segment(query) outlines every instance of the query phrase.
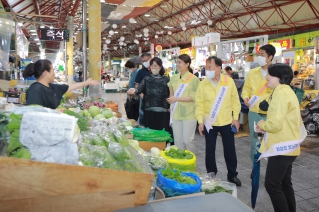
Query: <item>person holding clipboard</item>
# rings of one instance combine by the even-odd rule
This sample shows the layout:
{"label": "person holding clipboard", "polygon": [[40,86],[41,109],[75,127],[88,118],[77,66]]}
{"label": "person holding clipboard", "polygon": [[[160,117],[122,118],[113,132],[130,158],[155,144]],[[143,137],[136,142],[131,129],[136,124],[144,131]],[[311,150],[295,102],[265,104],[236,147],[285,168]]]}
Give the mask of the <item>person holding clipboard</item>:
{"label": "person holding clipboard", "polygon": [[198,85],[200,80],[192,74],[193,70],[190,68],[191,58],[187,54],[183,54],[178,57],[176,67],[179,73],[172,76],[170,81],[168,85],[170,92],[170,97],[166,100],[171,104],[170,111],[170,125],[172,126],[174,138],[174,142],[177,147],[183,149],[187,149],[187,145],[194,140],[195,133],[197,122],[195,115],[195,96]]}
{"label": "person holding clipboard", "polygon": [[227,175],[227,180],[241,187],[241,181],[237,178],[238,172],[236,171],[237,167],[237,160],[234,135],[239,129],[239,124],[238,120],[241,107],[236,86],[232,78],[221,74],[222,60],[214,56],[210,56],[206,61],[206,74],[207,78],[200,82],[196,94],[195,104],[196,106],[195,115],[199,125],[198,127],[200,135],[205,135],[206,148],[205,159],[206,168],[208,173],[213,172],[217,175],[217,168],[215,155],[217,135],[220,133],[222,140],[226,164],[228,172]]}

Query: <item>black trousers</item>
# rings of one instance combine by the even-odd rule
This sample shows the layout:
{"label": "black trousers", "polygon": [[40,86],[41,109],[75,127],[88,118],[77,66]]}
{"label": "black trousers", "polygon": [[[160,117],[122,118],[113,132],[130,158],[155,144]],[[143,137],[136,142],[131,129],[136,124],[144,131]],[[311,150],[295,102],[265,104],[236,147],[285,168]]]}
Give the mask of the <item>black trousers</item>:
{"label": "black trousers", "polygon": [[144,125],[145,127],[149,127],[151,129],[157,130],[161,130],[165,129],[168,133],[169,131],[169,127],[170,113],[168,112],[156,112],[144,110]]}
{"label": "black trousers", "polygon": [[292,185],[291,179],[292,171],[292,165],[297,156],[274,156],[268,158],[268,162],[266,171],[265,182],[265,187],[269,195],[273,205],[275,212],[296,212],[296,204],[294,192]]}
{"label": "black trousers", "polygon": [[205,127],[204,131],[206,144],[206,153],[205,160],[207,172],[213,172],[217,175],[217,168],[215,155],[216,145],[216,141],[218,133],[218,132],[221,134],[225,159],[228,172],[227,176],[230,177],[236,177],[238,174],[237,170],[236,172],[237,166],[237,159],[234,141],[234,135],[231,131],[231,124],[224,126],[215,126],[208,133]]}

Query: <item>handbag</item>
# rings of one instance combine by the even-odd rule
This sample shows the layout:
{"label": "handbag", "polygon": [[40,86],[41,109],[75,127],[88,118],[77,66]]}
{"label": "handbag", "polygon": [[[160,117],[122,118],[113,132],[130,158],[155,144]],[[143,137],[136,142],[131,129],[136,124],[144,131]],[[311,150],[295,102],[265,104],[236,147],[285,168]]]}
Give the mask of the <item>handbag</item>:
{"label": "handbag", "polygon": [[137,121],[139,116],[139,100],[138,95],[128,95],[125,103],[124,106],[126,113],[128,119],[133,119]]}

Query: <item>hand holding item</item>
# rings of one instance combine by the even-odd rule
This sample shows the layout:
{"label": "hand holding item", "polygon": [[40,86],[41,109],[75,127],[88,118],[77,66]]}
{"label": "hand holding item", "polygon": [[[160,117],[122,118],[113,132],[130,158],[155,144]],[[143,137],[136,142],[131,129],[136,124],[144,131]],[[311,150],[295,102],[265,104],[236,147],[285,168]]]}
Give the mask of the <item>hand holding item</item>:
{"label": "hand holding item", "polygon": [[259,126],[260,123],[264,122],[264,120],[260,120],[257,124],[254,122],[254,130],[256,133],[260,133],[264,134],[266,132],[262,130]]}
{"label": "hand holding item", "polygon": [[169,104],[173,104],[173,103],[177,102],[177,97],[172,96],[166,99]]}
{"label": "hand holding item", "polygon": [[250,107],[249,100],[249,98],[245,98],[244,100],[244,104],[248,107]]}
{"label": "hand holding item", "polygon": [[205,135],[203,134],[204,128],[204,124],[202,123],[200,123],[198,127],[199,132],[201,136]]}
{"label": "hand holding item", "polygon": [[127,92],[127,93],[133,95],[131,94],[135,94],[136,89],[134,88],[130,88]]}
{"label": "hand holding item", "polygon": [[239,129],[239,121],[237,120],[233,120],[231,126],[235,126],[238,133]]}
{"label": "hand holding item", "polygon": [[91,85],[95,86],[99,85],[100,82],[96,80],[91,79],[93,78],[89,78],[86,80],[87,84],[87,85]]}

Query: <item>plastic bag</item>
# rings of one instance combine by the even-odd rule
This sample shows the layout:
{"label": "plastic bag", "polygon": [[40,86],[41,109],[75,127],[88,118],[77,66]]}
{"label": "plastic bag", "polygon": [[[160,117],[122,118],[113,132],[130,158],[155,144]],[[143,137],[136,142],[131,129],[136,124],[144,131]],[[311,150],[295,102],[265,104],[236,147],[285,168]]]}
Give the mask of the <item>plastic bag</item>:
{"label": "plastic bag", "polygon": [[161,169],[166,168],[168,164],[167,160],[162,157],[152,156],[150,157],[149,158],[149,165],[153,170],[157,170]]}
{"label": "plastic bag", "polygon": [[118,170],[122,170],[122,166],[119,165],[113,156],[109,153],[105,147],[101,146],[96,146],[88,144],[83,144],[79,151],[79,165],[91,166],[96,167],[114,169]]}
{"label": "plastic bag", "polygon": [[164,142],[168,141],[171,142],[173,141],[170,134],[164,130],[154,130],[147,128],[135,128],[131,131],[134,135],[134,139],[140,141],[160,142]]}
{"label": "plastic bag", "polygon": [[194,185],[180,183],[172,179],[165,178],[161,173],[162,169],[158,171],[158,176],[156,184],[163,191],[165,195],[165,197],[171,197],[189,194],[200,192],[201,192],[201,188],[202,184],[199,178],[196,174],[188,172],[182,172],[181,174],[185,176],[188,176],[192,178],[196,181],[196,184]]}
{"label": "plastic bag", "polygon": [[177,170],[184,171],[196,171],[196,158],[195,154],[187,150],[184,151],[187,152],[192,153],[193,157],[192,159],[175,159],[171,158],[164,153],[168,150],[165,150],[160,153],[160,156],[166,159],[172,168],[179,169]]}
{"label": "plastic bag", "polygon": [[209,173],[201,175],[199,177],[202,183],[202,190],[207,194],[223,192],[229,193],[236,198],[237,198],[237,188],[235,184],[233,183],[228,182],[215,178],[215,173],[211,172],[213,173]]}

